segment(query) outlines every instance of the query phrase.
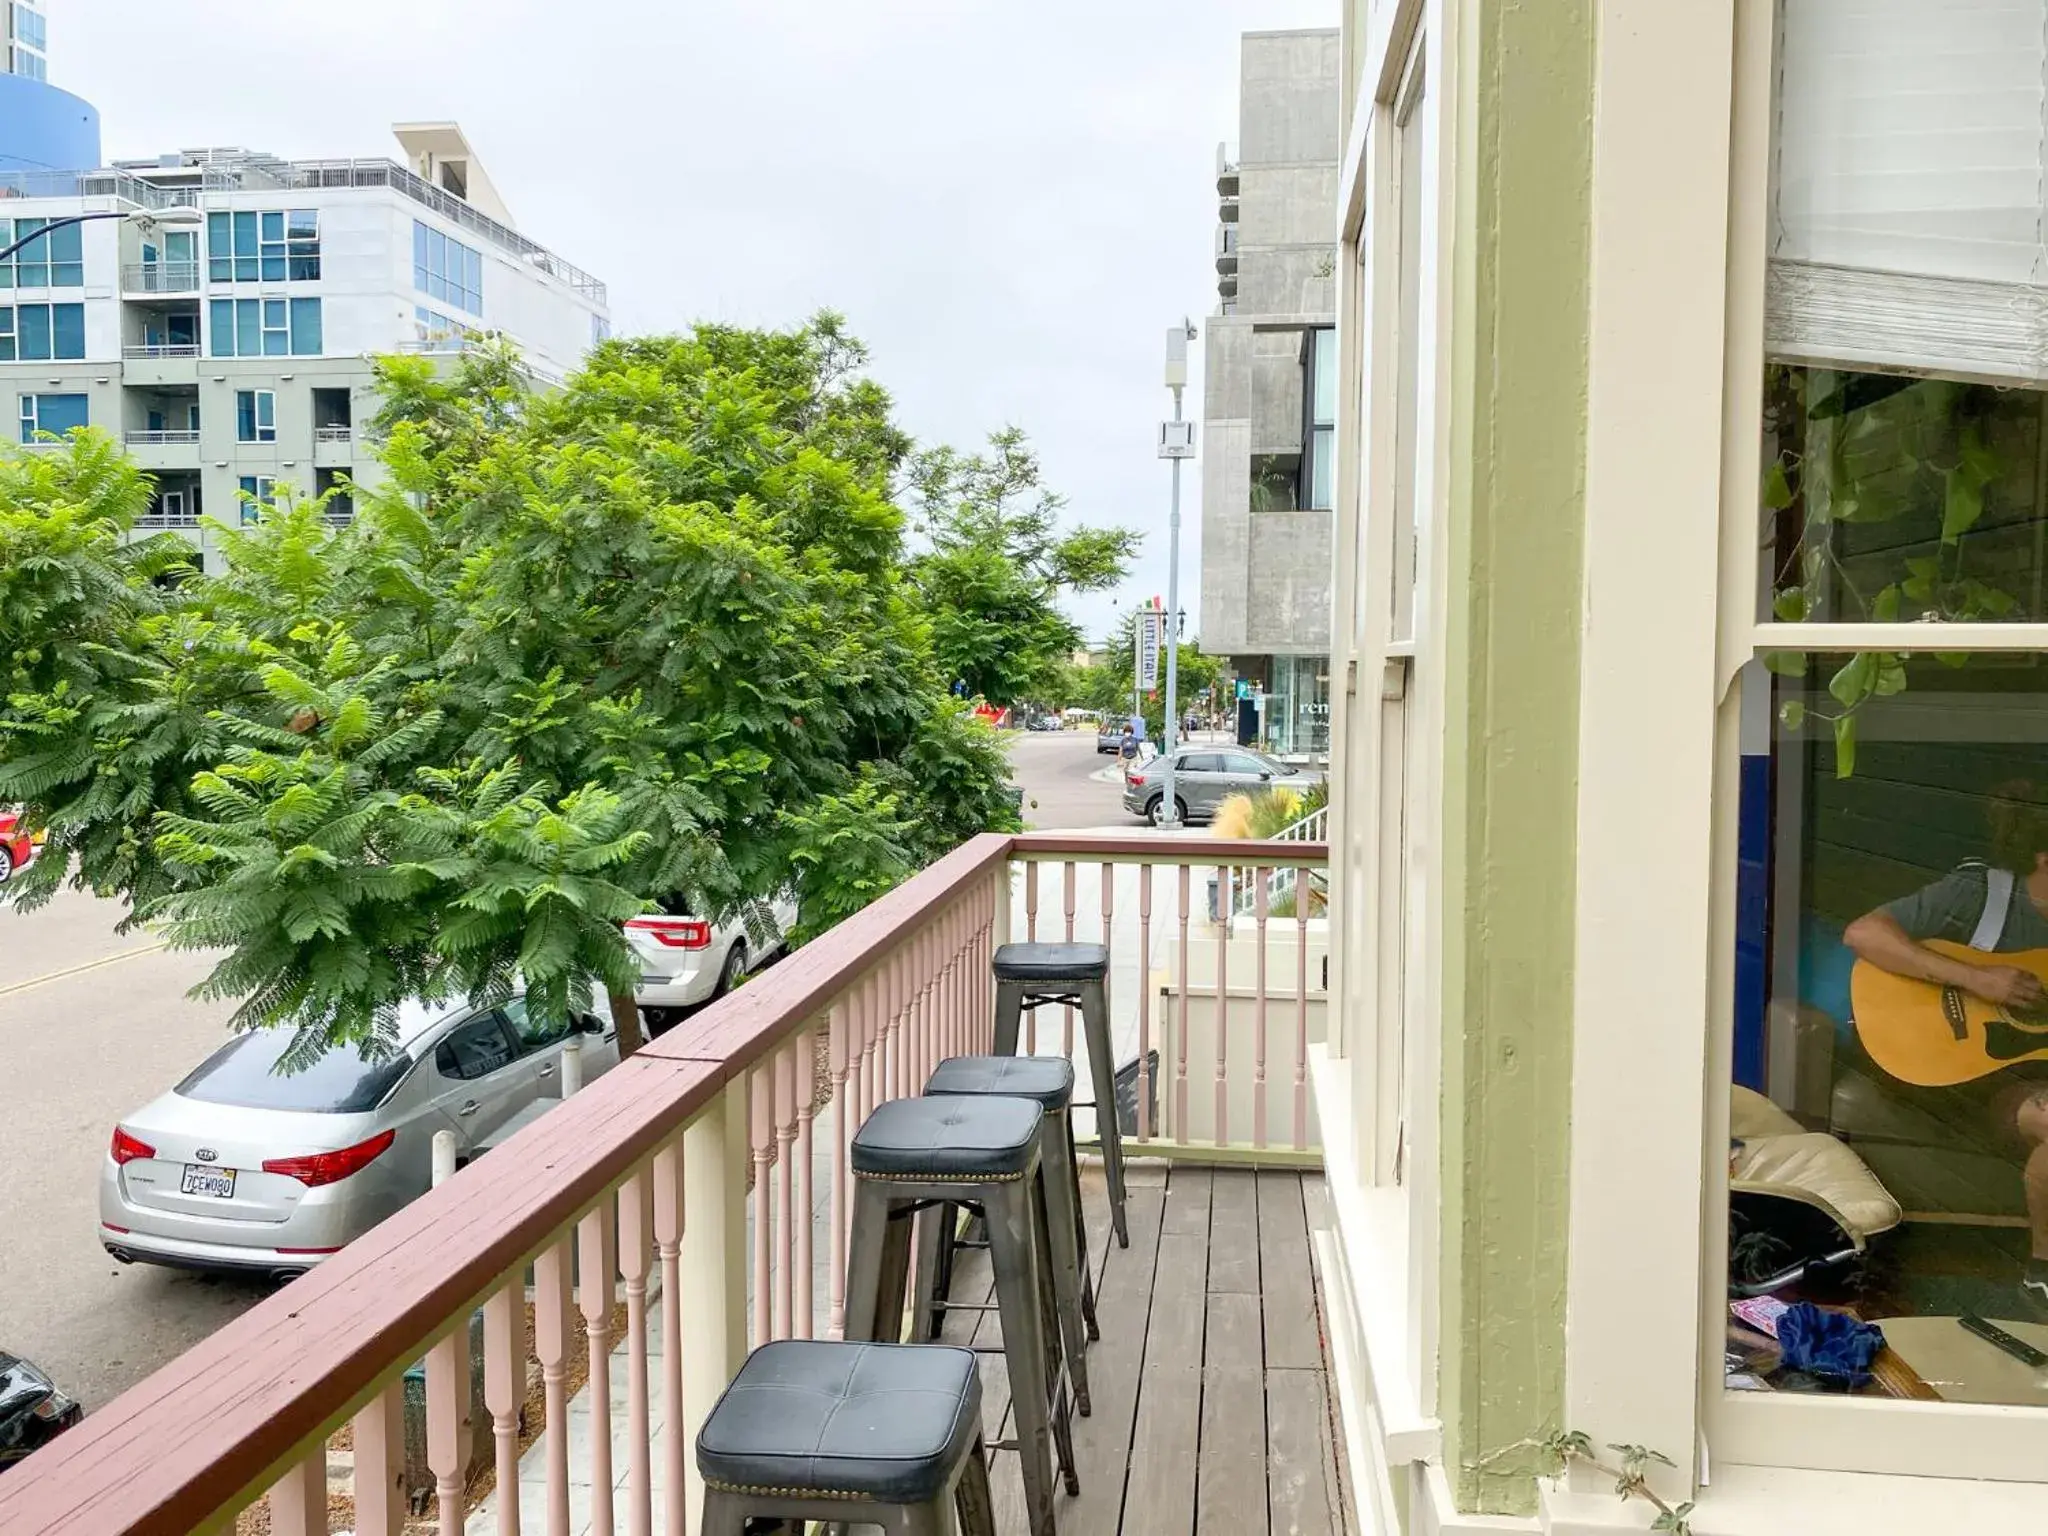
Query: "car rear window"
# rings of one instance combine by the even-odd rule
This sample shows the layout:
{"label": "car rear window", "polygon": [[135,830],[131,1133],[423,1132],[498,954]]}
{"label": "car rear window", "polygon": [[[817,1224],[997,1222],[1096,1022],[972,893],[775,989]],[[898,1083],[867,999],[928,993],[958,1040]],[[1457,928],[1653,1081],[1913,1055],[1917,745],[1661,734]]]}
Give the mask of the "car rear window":
{"label": "car rear window", "polygon": [[224,1045],[176,1086],[178,1095],[198,1101],[244,1107],[315,1112],[348,1113],[373,1109],[405,1075],[412,1062],[403,1051],[392,1051],[379,1059],[366,1061],[354,1045],[332,1047],[303,1064],[295,1060],[289,1069],[282,1064],[295,1036],[288,1030],[260,1030],[244,1034]]}

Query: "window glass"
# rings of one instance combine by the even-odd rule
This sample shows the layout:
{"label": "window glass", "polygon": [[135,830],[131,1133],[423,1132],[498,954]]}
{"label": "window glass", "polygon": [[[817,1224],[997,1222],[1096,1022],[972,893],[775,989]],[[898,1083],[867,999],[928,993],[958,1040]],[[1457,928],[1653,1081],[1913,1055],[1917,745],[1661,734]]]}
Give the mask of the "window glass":
{"label": "window glass", "polygon": [[322,301],[317,298],[295,298],[290,301],[291,354],[300,356],[319,355],[324,349],[322,326]]}
{"label": "window glass", "polygon": [[1780,364],[1766,376],[1761,531],[1766,554],[1761,617],[1811,621],[1929,620],[2048,620],[2048,510],[2044,510],[2044,417],[2048,393],[1936,379]]}
{"label": "window glass", "polygon": [[[1959,1321],[1977,1315],[2046,1350],[2048,1342],[2048,1181],[2026,1177],[2030,1158],[2048,1157],[2048,852],[2048,655],[2027,653],[1832,655],[1778,653],[1744,673],[1730,1184],[1729,1385],[1740,1389],[1841,1390],[1804,1352],[1804,1335],[1771,1337],[1783,1308],[1805,1302],[1877,1327],[1889,1349],[1881,1375],[1852,1389],[1889,1396],[1916,1377],[1953,1401],[2024,1402],[2009,1384],[2028,1375]],[[1848,669],[1870,669],[1881,685],[1866,694],[1839,685]]]}
{"label": "window glass", "polygon": [[481,253],[416,220],[414,236],[414,286],[432,298],[473,315],[483,314]]}
{"label": "window glass", "polygon": [[23,305],[17,310],[21,357],[25,360],[51,360],[53,340],[49,305]]}
{"label": "window glass", "polygon": [[85,357],[84,305],[80,304],[50,305],[54,358],[78,360]]}
{"label": "window glass", "polygon": [[317,210],[266,210],[208,213],[208,273],[211,281],[260,282],[311,281],[321,277],[319,232]]}
{"label": "window glass", "polygon": [[274,478],[269,476],[241,476],[238,481],[241,494],[240,521],[243,526],[253,525],[260,521],[262,512],[274,505]]}
{"label": "window glass", "polygon": [[495,1012],[477,1017],[460,1026],[441,1042],[436,1051],[436,1066],[442,1077],[460,1081],[474,1081],[508,1065],[516,1058],[513,1046],[499,1014]]}
{"label": "window glass", "polygon": [[366,1060],[356,1046],[332,1047],[301,1059],[291,1051],[297,1035],[291,1029],[249,1031],[226,1043],[175,1087],[176,1095],[201,1102],[242,1107],[333,1113],[359,1113],[377,1107],[405,1076],[413,1061],[402,1049]]}
{"label": "window glass", "polygon": [[88,396],[83,393],[25,394],[20,397],[20,434],[22,443],[35,442],[41,432],[60,436],[74,429],[87,427],[88,423]]}
{"label": "window glass", "polygon": [[271,442],[276,441],[274,392],[263,390],[237,391],[237,440],[246,443]]}
{"label": "window glass", "polygon": [[523,1052],[537,1051],[559,1042],[571,1034],[571,1021],[566,1017],[553,1023],[537,1020],[532,1016],[525,997],[509,1000],[500,1010],[512,1027]]}
{"label": "window glass", "polygon": [[0,217],[0,248],[26,238],[30,243],[0,263],[0,288],[82,287],[84,280],[82,258],[83,242],[82,225],[72,223],[50,228],[48,219],[34,218],[8,220]]}

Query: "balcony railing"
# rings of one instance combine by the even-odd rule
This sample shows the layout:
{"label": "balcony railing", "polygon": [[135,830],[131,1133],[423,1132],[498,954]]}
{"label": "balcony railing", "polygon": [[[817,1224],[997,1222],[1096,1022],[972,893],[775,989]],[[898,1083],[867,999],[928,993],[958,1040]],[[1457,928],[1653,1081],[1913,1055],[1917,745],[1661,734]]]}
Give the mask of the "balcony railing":
{"label": "balcony railing", "polygon": [[130,292],[180,294],[196,292],[200,286],[198,261],[158,261],[123,265],[123,288]]}
{"label": "balcony railing", "polygon": [[352,426],[347,425],[323,425],[315,427],[315,439],[316,443],[343,444],[351,442],[353,434]]}
{"label": "balcony railing", "polygon": [[125,443],[130,446],[160,446],[190,444],[198,444],[200,435],[198,429],[140,429],[125,431]]}
{"label": "balcony railing", "polygon": [[[353,1438],[353,1508],[337,1528],[394,1536],[406,1518],[405,1440],[421,1427],[442,1536],[482,1520],[467,1490],[494,1475],[495,1530],[567,1530],[572,1488],[611,1490],[620,1530],[686,1529],[666,1513],[686,1488],[693,1530],[699,1496],[690,1449],[700,1422],[752,1343],[837,1334],[843,1321],[852,1132],[879,1101],[916,1093],[939,1058],[988,1048],[993,1029],[992,950],[1008,938],[1106,940],[1111,950],[1110,1002],[1131,1157],[1319,1165],[1306,1065],[1323,1023],[1322,921],[1262,898],[1251,921],[1232,918],[1231,882],[1325,864],[1324,846],[1302,842],[990,834],[973,839],[799,952],[669,1032],[0,1478],[0,1530],[54,1536],[155,1536],[232,1530],[237,1512],[267,1496],[271,1536],[329,1530],[328,1438],[347,1427]],[[1085,1055],[1072,1011],[1027,1013],[1025,1051]],[[424,1359],[424,1410],[408,1408],[407,1367]],[[1199,1359],[1202,1309],[1150,1324],[1192,1330]],[[528,1379],[539,1380],[539,1440],[532,1439]],[[1123,1497],[1120,1469],[1094,1485],[1111,1501]],[[572,1368],[586,1375],[574,1422],[568,1381]]]}
{"label": "balcony railing", "polygon": [[122,351],[125,360],[195,358],[201,354],[198,343],[144,343],[124,345]]}

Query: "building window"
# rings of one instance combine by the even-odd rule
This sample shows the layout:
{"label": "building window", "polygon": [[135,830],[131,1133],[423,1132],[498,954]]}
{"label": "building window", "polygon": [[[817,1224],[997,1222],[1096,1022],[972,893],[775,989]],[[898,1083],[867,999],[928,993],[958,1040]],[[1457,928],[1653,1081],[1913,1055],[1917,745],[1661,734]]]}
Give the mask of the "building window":
{"label": "building window", "polygon": [[275,393],[269,390],[245,390],[237,392],[237,440],[243,443],[270,443],[276,441],[275,406]]}
{"label": "building window", "polygon": [[[16,288],[83,287],[82,227],[76,223],[59,226],[32,240],[18,252],[0,263],[0,289]],[[50,220],[36,218],[0,219],[0,249],[48,227]]]}
{"label": "building window", "polygon": [[1303,454],[1301,464],[1301,505],[1312,510],[1332,508],[1335,473],[1335,425],[1337,398],[1337,349],[1335,328],[1318,328],[1304,333],[1302,350],[1304,414]]}
{"label": "building window", "polygon": [[591,317],[591,344],[594,348],[609,339],[611,335],[611,328],[608,317],[594,313]]}
{"label": "building window", "polygon": [[215,282],[274,282],[319,280],[321,273],[320,239],[317,209],[216,212],[208,213],[208,243],[209,279]]}
{"label": "building window", "polygon": [[240,523],[245,526],[259,522],[263,513],[271,509],[275,503],[275,482],[272,476],[257,475],[238,477],[241,504]]}
{"label": "building window", "polygon": [[419,305],[416,309],[416,336],[421,351],[461,351],[475,333],[471,327]]}
{"label": "building window", "polygon": [[40,12],[18,1],[12,6],[13,22],[13,35],[17,43],[22,44],[41,53],[47,54],[46,20]]}
{"label": "building window", "polygon": [[60,437],[74,429],[82,429],[88,425],[88,396],[83,393],[62,393],[58,394],[24,394],[20,396],[20,441],[26,445],[36,442],[40,434],[48,433]]}
{"label": "building window", "polygon": [[19,361],[80,360],[85,357],[84,305],[80,304],[31,304],[0,308],[0,362]]}
{"label": "building window", "polygon": [[210,353],[215,357],[304,356],[320,354],[323,348],[321,300],[314,298],[231,300],[210,300]]}
{"label": "building window", "polygon": [[44,56],[17,45],[12,51],[13,66],[11,71],[19,76],[39,81],[47,81],[47,65]]}
{"label": "building window", "polygon": [[419,221],[414,221],[414,279],[416,288],[429,296],[472,315],[483,315],[481,253]]}

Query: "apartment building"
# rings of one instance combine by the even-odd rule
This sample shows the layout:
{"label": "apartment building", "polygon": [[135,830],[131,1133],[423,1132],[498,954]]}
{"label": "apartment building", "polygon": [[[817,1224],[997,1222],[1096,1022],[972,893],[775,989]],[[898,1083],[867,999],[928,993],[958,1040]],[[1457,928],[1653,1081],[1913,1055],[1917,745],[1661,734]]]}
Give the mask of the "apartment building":
{"label": "apartment building", "polygon": [[1238,735],[1289,758],[1321,759],[1328,751],[1335,403],[1335,204],[1339,133],[1340,33],[1332,29],[1248,32],[1242,39],[1239,144],[1218,149],[1216,257],[1219,304],[1205,331],[1202,496],[1202,645],[1228,657],[1240,683]]}
{"label": "apartment building", "polygon": [[192,150],[95,169],[22,171],[0,176],[0,244],[76,214],[129,214],[58,227],[0,265],[0,395],[15,415],[14,440],[30,446],[81,425],[103,428],[121,440],[158,481],[150,526],[191,528],[209,565],[219,558],[198,519],[245,517],[283,492],[338,493],[327,509],[337,519],[352,514],[347,487],[378,472],[360,430],[374,409],[371,358],[392,353],[456,354],[482,332],[504,333],[520,347],[537,381],[559,381],[609,328],[604,284],[522,234],[456,124],[397,125],[393,159],[289,161],[242,149]]}

